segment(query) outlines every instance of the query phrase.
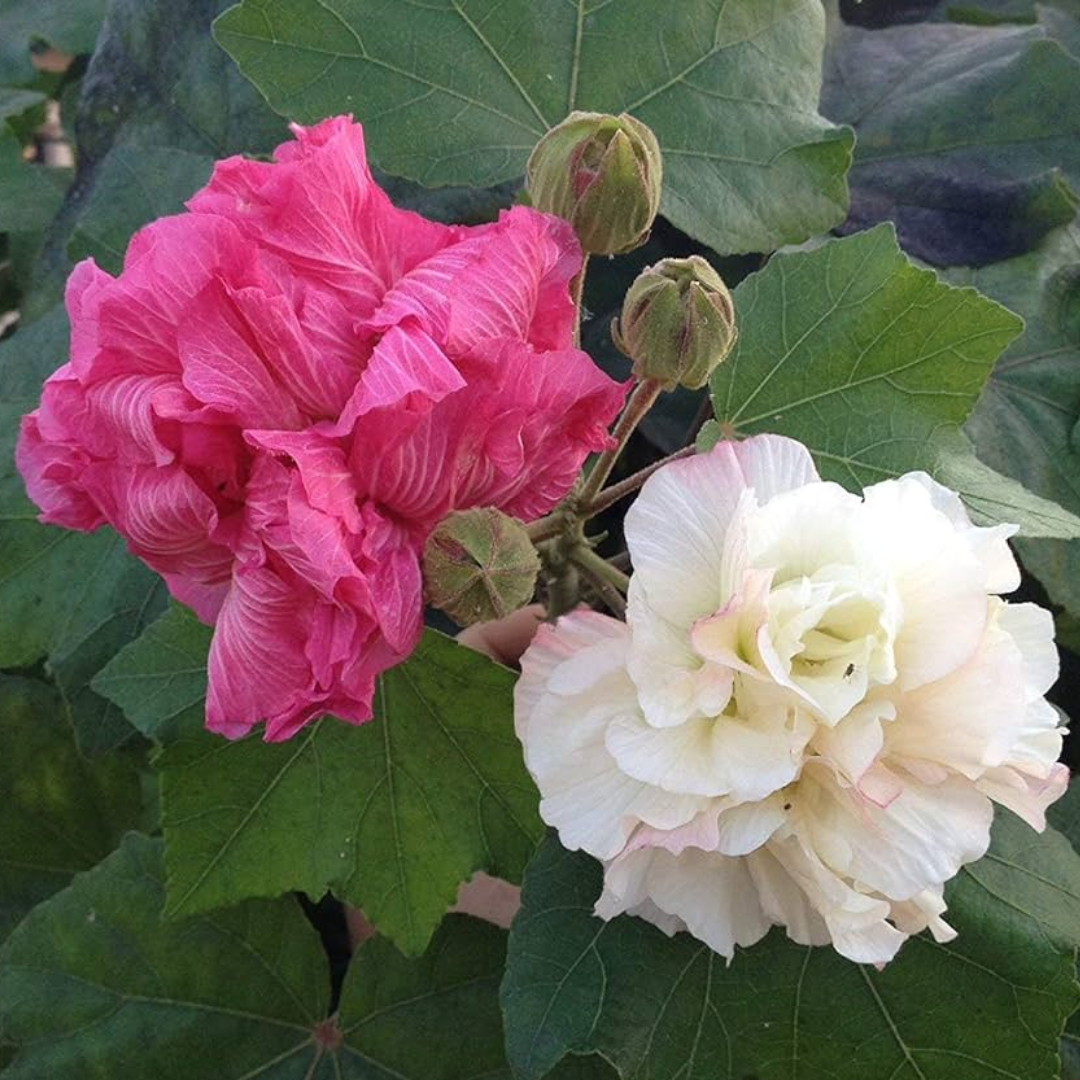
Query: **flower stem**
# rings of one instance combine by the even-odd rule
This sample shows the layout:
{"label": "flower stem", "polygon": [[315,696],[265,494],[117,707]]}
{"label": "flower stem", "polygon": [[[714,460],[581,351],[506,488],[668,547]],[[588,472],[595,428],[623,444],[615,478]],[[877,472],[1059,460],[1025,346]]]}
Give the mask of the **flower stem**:
{"label": "flower stem", "polygon": [[596,590],[607,607],[617,618],[625,618],[626,609],[625,592],[629,585],[629,579],[586,545],[582,544],[573,550],[571,560],[585,578]]}
{"label": "flower stem", "polygon": [[552,623],[561,615],[573,610],[580,600],[580,584],[578,567],[567,557],[565,549],[565,537],[558,537],[540,548],[546,591],[545,611],[547,620]]}
{"label": "flower stem", "polygon": [[570,556],[571,560],[581,569],[589,571],[591,575],[602,579],[620,592],[625,595],[629,587],[630,580],[628,576],[613,566],[606,560],[595,552],[587,543],[582,543],[573,549]]}
{"label": "flower stem", "polygon": [[568,523],[566,514],[557,510],[530,523],[525,526],[527,534],[534,545],[555,538],[565,531]]}
{"label": "flower stem", "polygon": [[582,510],[582,516],[587,519],[598,515],[628,495],[638,490],[652,474],[662,467],[674,461],[693,455],[696,449],[691,445],[684,448],[659,460],[618,482],[602,490],[593,502]]}
{"label": "flower stem", "polygon": [[570,293],[576,312],[573,341],[574,347],[580,347],[581,335],[581,326],[583,311],[582,303],[589,256],[586,252],[582,257],[581,268],[570,284]]}
{"label": "flower stem", "polygon": [[616,445],[601,453],[585,481],[578,498],[579,505],[590,506],[595,500],[609,476],[618,458],[636,427],[655,402],[662,389],[661,383],[655,379],[644,379],[636,386],[612,432]]}

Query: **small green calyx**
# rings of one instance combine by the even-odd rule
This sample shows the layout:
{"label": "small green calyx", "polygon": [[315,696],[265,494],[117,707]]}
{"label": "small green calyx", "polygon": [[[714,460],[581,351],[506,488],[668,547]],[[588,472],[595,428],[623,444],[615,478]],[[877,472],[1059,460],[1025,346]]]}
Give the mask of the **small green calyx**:
{"label": "small green calyx", "polygon": [[425,595],[428,603],[444,612],[461,627],[506,616],[529,602],[534,594],[540,562],[524,526],[516,520],[493,508],[478,508],[452,513],[442,521],[428,540],[423,557]]}
{"label": "small green calyx", "polygon": [[679,385],[693,390],[704,386],[713,370],[729,355],[737,339],[737,327],[733,299],[723,280],[706,260],[697,255],[680,259],[666,259],[644,270],[633,283],[625,298],[621,316],[612,325],[612,336],[617,347],[634,362],[634,373],[638,379],[658,379],[667,390]]}
{"label": "small green calyx", "polygon": [[526,166],[527,186],[533,207],[560,216],[572,224],[586,254],[606,255],[626,253],[646,241],[660,205],[662,163],[659,145],[650,128],[631,116],[574,112],[542,138],[533,151]]}

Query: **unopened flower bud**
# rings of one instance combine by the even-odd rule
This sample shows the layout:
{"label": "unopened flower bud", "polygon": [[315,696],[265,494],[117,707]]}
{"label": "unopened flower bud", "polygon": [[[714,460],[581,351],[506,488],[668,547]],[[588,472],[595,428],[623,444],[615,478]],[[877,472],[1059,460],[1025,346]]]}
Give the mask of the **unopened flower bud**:
{"label": "unopened flower bud", "polygon": [[625,253],[646,241],[658,210],[661,190],[662,166],[659,144],[649,127],[629,115],[616,116],[575,111],[543,137],[532,152],[527,165],[527,185],[532,204],[537,209],[560,216],[572,224],[585,253],[601,255]]}
{"label": "unopened flower bud", "polygon": [[731,352],[737,337],[734,303],[727,286],[706,260],[697,256],[662,260],[639,275],[625,297],[621,315],[612,325],[612,335],[617,347],[634,362],[634,372],[638,379],[658,379],[669,390],[679,385],[696,390],[706,383],[710,374]]}
{"label": "unopened flower bud", "polygon": [[495,508],[478,508],[452,513],[442,521],[428,540],[423,558],[426,600],[462,626],[503,617],[528,603],[532,598],[540,565],[538,556],[523,525]]}

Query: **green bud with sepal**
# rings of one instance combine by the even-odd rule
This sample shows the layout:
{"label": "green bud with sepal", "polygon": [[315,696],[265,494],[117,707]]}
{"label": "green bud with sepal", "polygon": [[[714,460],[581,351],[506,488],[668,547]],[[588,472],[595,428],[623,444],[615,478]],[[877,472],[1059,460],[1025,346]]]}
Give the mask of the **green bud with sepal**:
{"label": "green bud with sepal", "polygon": [[634,362],[634,373],[638,379],[657,379],[667,390],[679,385],[697,390],[706,384],[711,373],[730,353],[737,339],[736,313],[732,296],[721,277],[706,260],[698,256],[665,259],[642,271],[627,292],[620,317],[612,323],[612,335],[617,347]]}
{"label": "green bud with sepal", "polygon": [[658,143],[650,128],[629,115],[616,116],[575,111],[543,137],[533,150],[526,167],[527,185],[531,203],[537,209],[560,216],[572,224],[586,254],[607,255],[624,253],[641,245],[647,239],[659,207],[662,178],[662,160]]}
{"label": "green bud with sepal", "polygon": [[429,538],[422,558],[426,600],[462,626],[504,617],[532,600],[540,567],[539,557],[522,523],[494,508],[477,508],[451,513],[442,521]]}

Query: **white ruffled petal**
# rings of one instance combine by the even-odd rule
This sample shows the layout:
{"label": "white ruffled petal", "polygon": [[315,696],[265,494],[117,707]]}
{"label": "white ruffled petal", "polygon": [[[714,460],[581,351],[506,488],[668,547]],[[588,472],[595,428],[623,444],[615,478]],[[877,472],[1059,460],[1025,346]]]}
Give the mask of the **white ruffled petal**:
{"label": "white ruffled petal", "polygon": [[1038,832],[1042,832],[1046,826],[1046,808],[1064,795],[1069,785],[1070,775],[1067,766],[1061,763],[1055,763],[1047,769],[1045,775],[1034,775],[1009,766],[989,770],[977,783],[978,789],[986,796],[1010,810]]}
{"label": "white ruffled petal", "polygon": [[1023,734],[1029,709],[1025,687],[1025,661],[1014,639],[998,625],[990,623],[976,652],[957,671],[896,698],[897,716],[884,732],[889,754],[900,758],[928,760],[956,771],[974,781],[988,769],[1003,764]]}
{"label": "white ruffled petal", "polygon": [[914,472],[905,475],[902,480],[922,486],[928,493],[932,506],[945,515],[983,565],[986,573],[985,587],[987,592],[999,594],[1009,593],[1019,588],[1021,578],[1018,565],[1006,541],[1018,532],[1018,525],[1000,524],[987,528],[973,525],[960,496],[940,484],[924,472]]}
{"label": "white ruffled petal", "polygon": [[836,727],[821,726],[817,729],[812,744],[814,750],[845,777],[850,784],[857,785],[875,762],[883,749],[885,738],[883,724],[895,720],[896,708],[890,700],[883,698],[858,704]]}
{"label": "white ruffled petal", "polygon": [[543,626],[522,659],[522,674],[515,691],[515,722],[527,765],[542,794],[540,809],[543,820],[558,830],[564,847],[584,850],[603,860],[616,856],[640,822],[666,829],[677,828],[705,807],[704,799],[655,789],[622,772],[604,746],[605,731],[616,717],[637,712],[635,689],[624,668],[628,631],[623,623],[589,612],[576,612],[562,618],[555,626]]}
{"label": "white ruffled petal", "polygon": [[896,927],[906,934],[913,935],[929,929],[936,942],[942,943],[954,940],[958,932],[941,918],[946,909],[943,893],[943,886],[939,885],[927,889],[909,900],[891,904],[890,918]]}
{"label": "white ruffled petal", "polygon": [[670,791],[711,797],[729,795],[743,802],[761,799],[791,782],[797,776],[808,731],[802,740],[792,740],[792,711],[779,706],[749,718],[721,716],[714,719],[694,718],[676,727],[654,728],[641,718],[623,713],[608,726],[606,745],[621,770],[643,782]]}
{"label": "white ruffled petal", "polygon": [[902,607],[902,624],[894,646],[899,688],[909,690],[941,678],[963,664],[977,649],[987,618],[986,570],[962,534],[958,533],[946,515],[934,508],[928,491],[921,483],[903,478],[867,488],[860,524],[863,535],[893,579]]}
{"label": "white ruffled petal", "polygon": [[1050,612],[1032,603],[1001,603],[997,608],[997,622],[1001,629],[1010,635],[1018,648],[1023,659],[1027,693],[1030,700],[1040,697],[1050,689],[1058,678],[1060,667],[1060,658],[1054,642],[1054,621]]}
{"label": "white ruffled petal", "polygon": [[820,913],[815,909],[808,896],[776,857],[769,846],[750,855],[746,861],[757,888],[763,911],[773,923],[784,926],[788,937],[797,944],[817,946],[830,944],[832,940],[829,927]]}
{"label": "white ruffled petal", "polygon": [[778,436],[762,435],[740,442],[719,442],[711,452],[672,463],[649,478],[626,516],[625,533],[639,587],[643,588],[653,609],[676,625],[690,627],[697,619],[714,613],[726,602],[724,557],[726,536],[745,492],[752,490],[758,503],[818,479],[809,453],[801,444]]}
{"label": "white ruffled petal", "polygon": [[894,901],[908,900],[928,887],[950,880],[964,864],[980,858],[988,849],[993,811],[991,802],[968,781],[956,776],[930,787],[909,776],[887,773],[887,778],[896,788],[896,796],[883,807],[855,790],[841,788],[828,771],[819,767],[804,770],[796,801],[799,834],[832,870]]}
{"label": "white ruffled petal", "polygon": [[725,667],[703,661],[691,647],[689,632],[672,624],[650,608],[641,590],[635,590],[632,581],[627,619],[633,633],[628,658],[628,670],[638,689],[638,699],[646,721],[657,727],[678,726],[695,715],[715,716],[723,710],[730,699],[733,686],[733,673]]}
{"label": "white ruffled petal", "polygon": [[615,859],[606,869],[604,890],[596,904],[595,913],[606,920],[628,910],[647,918],[653,909],[681,921],[692,935],[730,960],[736,946],[749,946],[761,939],[772,925],[761,909],[756,889],[745,860],[689,848],[677,857],[663,849],[642,848]]}
{"label": "white ruffled petal", "polygon": [[[859,963],[883,964],[893,959],[907,936],[887,922],[891,905],[883,898],[856,889],[846,880],[832,871],[812,852],[793,837],[783,842],[772,842],[768,849],[794,883],[806,896],[809,903],[825,924],[832,944],[842,956]],[[786,896],[791,907],[790,896],[780,890],[780,898]]]}
{"label": "white ruffled petal", "polygon": [[783,792],[778,792],[768,798],[757,802],[746,802],[722,811],[717,818],[717,836],[715,849],[722,854],[730,856],[744,856],[759,849],[786,823],[788,806]]}

